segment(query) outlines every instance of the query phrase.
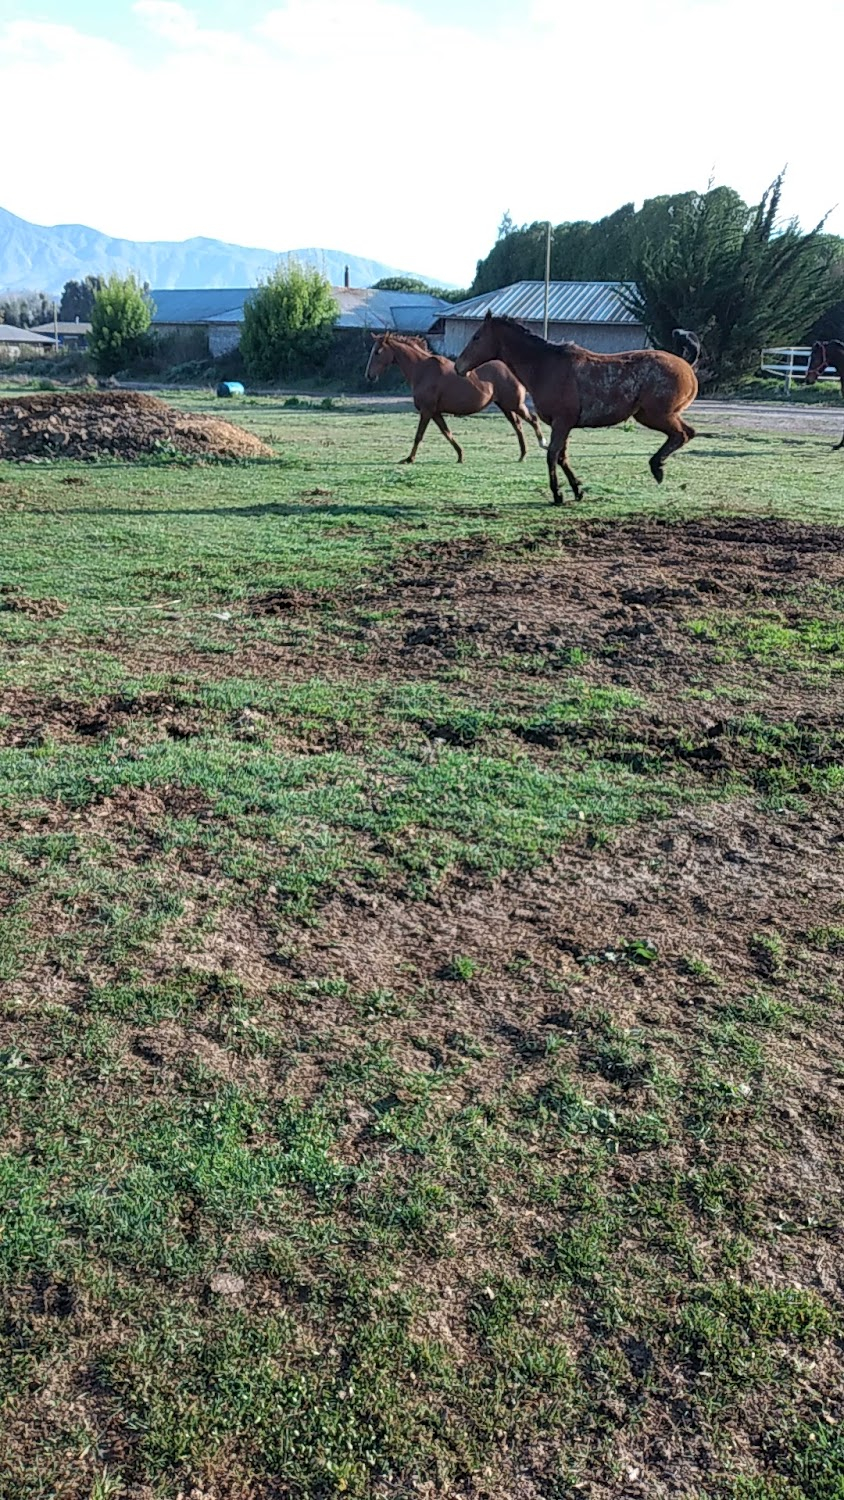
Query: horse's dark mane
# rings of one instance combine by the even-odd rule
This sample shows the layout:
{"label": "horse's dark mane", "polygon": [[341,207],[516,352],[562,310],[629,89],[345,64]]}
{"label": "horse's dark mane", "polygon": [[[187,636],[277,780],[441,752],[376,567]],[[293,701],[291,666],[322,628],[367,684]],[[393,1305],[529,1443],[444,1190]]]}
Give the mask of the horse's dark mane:
{"label": "horse's dark mane", "polygon": [[565,349],[576,347],[571,340],[565,340],[558,344],[544,339],[539,335],[533,332],[515,318],[504,315],[493,315],[492,321],[498,324],[502,324],[522,333],[529,342],[544,349],[549,347]]}

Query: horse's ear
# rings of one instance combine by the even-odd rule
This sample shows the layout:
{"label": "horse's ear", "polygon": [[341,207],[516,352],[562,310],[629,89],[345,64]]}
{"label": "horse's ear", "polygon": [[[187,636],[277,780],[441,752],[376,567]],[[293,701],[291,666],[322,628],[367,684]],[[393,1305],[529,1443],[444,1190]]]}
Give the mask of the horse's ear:
{"label": "horse's ear", "polygon": [[485,317],[484,321],[491,321],[492,316],[491,309],[488,309]]}
{"label": "horse's ear", "polygon": [[380,335],[375,331],[371,331],[371,337],[373,341],[377,342]]}

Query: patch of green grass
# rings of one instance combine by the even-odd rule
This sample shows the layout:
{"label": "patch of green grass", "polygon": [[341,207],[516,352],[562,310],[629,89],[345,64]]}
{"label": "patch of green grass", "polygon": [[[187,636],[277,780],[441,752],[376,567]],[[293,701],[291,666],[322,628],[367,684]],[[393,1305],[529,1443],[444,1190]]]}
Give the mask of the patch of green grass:
{"label": "patch of green grass", "polygon": [[463,955],[459,955],[451,958],[444,971],[444,977],[456,981],[465,983],[471,981],[476,975],[478,971],[477,962],[470,957]]}
{"label": "patch of green grass", "polygon": [[825,952],[838,956],[844,954],[844,926],[811,927],[807,933],[807,941],[813,947]]}
{"label": "patch of green grass", "polygon": [[[755,663],[775,672],[777,636],[752,634],[758,624],[786,629],[784,671],[821,672],[834,658],[833,595],[789,585],[787,618],[751,614],[748,633],[718,631],[688,692],[741,705],[723,732],[724,768],[696,764],[704,733],[680,723],[661,741],[665,694],[625,658],[558,635],[543,649],[502,655],[473,634],[454,657],[405,655],[403,631],[419,585],[442,579],[442,596],[477,567],[497,589],[509,566],[552,564],[575,532],[549,505],[541,458],[515,465],[511,432],[498,418],[465,425],[466,464],[429,438],[413,470],[399,469],[415,416],[289,404],[280,396],[245,402],[236,418],[277,443],[278,459],[256,466],[0,465],[5,581],[25,598],[58,597],[67,610],[52,620],[0,611],[0,817],[0,1319],[3,1500],[102,1500],[135,1488],[162,1496],[259,1494],[516,1493],[526,1480],[548,1496],[623,1486],[628,1457],[664,1441],[667,1420],[713,1493],[835,1494],[839,1456],[818,1415],[840,1325],[829,1298],[805,1290],[820,1257],[834,1254],[828,1191],[837,1125],[798,1072],[775,1071],[776,1032],[795,1014],[814,1052],[836,1056],[839,1001],[828,974],[839,945],[835,909],[812,911],[808,935],[779,920],[751,950],[766,987],[755,992],[708,965],[717,900],[685,935],[668,828],[649,825],[741,796],[743,817],[765,818],[759,792],[789,808],[784,827],[834,790],[839,743],[832,729],[756,715]],[[659,491],[646,470],[653,439],[633,427],[576,436],[589,494],[576,519],[652,516],[673,525],[718,510],[840,521],[825,457],[784,464],[780,439],[755,434],[741,451],[692,445]],[[711,679],[715,650],[730,658],[729,684]],[[210,393],[173,399],[220,415]],[[804,1141],[815,1130],[813,1174],[801,1171]],[[639,842],[652,853],[629,879]]]}
{"label": "patch of green grass", "polygon": [[750,943],[751,954],[758,968],[766,979],[775,981],[782,978],[785,972],[786,954],[783,939],[777,932],[758,932],[753,934]]}
{"label": "patch of green grass", "polygon": [[788,624],[781,618],[713,616],[688,623],[685,628],[698,640],[721,647],[726,653],[750,662],[776,663],[779,668],[800,671],[812,669],[835,674],[844,669],[844,628],[839,623],[810,619],[798,624]]}
{"label": "patch of green grass", "polygon": [[778,1464],[799,1487],[797,1491],[802,1500],[840,1500],[844,1493],[844,1437],[839,1423],[816,1420],[797,1423],[790,1429],[776,1435],[775,1440]]}
{"label": "patch of green grass", "polygon": [[835,1328],[835,1320],[815,1293],[790,1289],[783,1291],[726,1282],[711,1286],[687,1302],[681,1312],[676,1336],[678,1351],[691,1361],[699,1377],[706,1377],[706,1401],[714,1406],[734,1398],[735,1394],[770,1378],[793,1346],[811,1348],[827,1339]]}
{"label": "patch of green grass", "polygon": [[685,956],[680,960],[682,972],[704,984],[717,987],[719,983],[717,974],[710,963],[705,959],[691,954]]}

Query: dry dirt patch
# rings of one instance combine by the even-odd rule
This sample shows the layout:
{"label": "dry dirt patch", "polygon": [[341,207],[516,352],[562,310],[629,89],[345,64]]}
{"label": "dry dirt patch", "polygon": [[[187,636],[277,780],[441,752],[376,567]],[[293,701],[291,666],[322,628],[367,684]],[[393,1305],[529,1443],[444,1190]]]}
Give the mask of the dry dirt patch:
{"label": "dry dirt patch", "polygon": [[[589,848],[586,840],[568,845],[550,867],[494,882],[455,881],[438,901],[419,903],[355,891],[336,897],[323,910],[318,928],[297,933],[296,968],[302,977],[341,976],[360,989],[413,987],[440,974],[456,953],[470,955],[481,973],[502,974],[517,955],[587,989],[593,982],[583,956],[615,950],[625,939],[648,938],[666,960],[697,952],[731,980],[751,985],[761,979],[749,945],[752,934],[767,927],[795,931],[825,923],[835,927],[844,912],[844,814],[833,802],[808,814],[763,815],[749,800],[686,811],[662,822],[623,831],[607,849]],[[688,980],[678,984],[661,970],[659,984],[661,1003],[672,1003],[677,990],[687,995]],[[600,988],[620,975],[631,973],[609,964],[601,973]],[[644,969],[632,987],[634,999],[648,975]]]}
{"label": "dry dirt patch", "polygon": [[643,687],[688,677],[691,655],[700,660],[702,646],[683,628],[689,621],[716,610],[734,612],[774,608],[785,618],[799,606],[798,591],[811,586],[844,587],[844,533],[839,529],[764,518],[677,522],[637,520],[577,523],[564,532],[554,553],[536,560],[537,539],[514,543],[501,563],[480,543],[424,549],[407,559],[389,584],[374,592],[371,602],[382,609],[396,603],[400,613],[391,627],[377,626],[369,633],[378,662],[403,662],[406,670],[429,675],[447,658],[465,654],[467,646],[486,655],[535,655],[567,667],[572,646],[591,654],[610,655]]}

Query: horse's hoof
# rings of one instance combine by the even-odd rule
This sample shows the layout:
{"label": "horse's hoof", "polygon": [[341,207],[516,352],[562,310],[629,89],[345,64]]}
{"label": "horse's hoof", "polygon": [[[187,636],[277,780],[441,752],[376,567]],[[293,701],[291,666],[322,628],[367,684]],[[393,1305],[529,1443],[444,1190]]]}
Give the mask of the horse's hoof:
{"label": "horse's hoof", "polygon": [[664,471],[660,468],[653,468],[652,471],[653,477],[657,484],[662,484],[664,477]]}

